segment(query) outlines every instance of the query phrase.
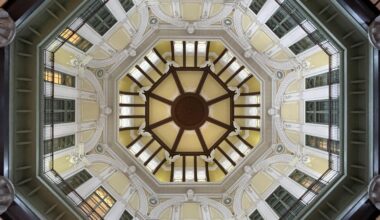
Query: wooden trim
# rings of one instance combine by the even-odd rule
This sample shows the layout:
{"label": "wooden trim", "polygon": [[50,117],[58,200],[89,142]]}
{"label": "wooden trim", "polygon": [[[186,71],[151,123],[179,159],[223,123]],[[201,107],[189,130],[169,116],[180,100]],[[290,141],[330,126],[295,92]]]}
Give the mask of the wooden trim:
{"label": "wooden trim", "polygon": [[260,95],[260,92],[251,92],[247,93],[240,93],[240,96],[249,96]]}
{"label": "wooden trim", "polygon": [[229,156],[223,149],[218,146],[215,148],[218,149],[229,162],[234,166],[236,166],[236,162],[232,160]]}
{"label": "wooden trim", "polygon": [[135,65],[135,68],[144,75],[145,79],[146,77],[153,85],[155,82],[139,65]]}
{"label": "wooden trim", "polygon": [[238,108],[241,107],[260,107],[260,104],[236,104],[233,106]]}
{"label": "wooden trim", "polygon": [[239,83],[237,87],[239,88],[243,85],[249,80],[253,77],[253,75],[249,75],[248,77],[244,79],[241,83]]}
{"label": "wooden trim", "polygon": [[226,138],[225,140],[229,146],[237,152],[241,157],[245,157],[245,156],[233,143]]}
{"label": "wooden trim", "polygon": [[247,146],[252,149],[255,147],[252,145],[244,139],[239,135],[237,135],[238,139],[241,141]]}
{"label": "wooden trim", "polygon": [[145,104],[141,104],[131,103],[120,103],[119,106],[122,107],[145,107]]}
{"label": "wooden trim", "polygon": [[260,116],[254,115],[235,115],[234,118],[243,119],[260,119]]}
{"label": "wooden trim", "polygon": [[148,143],[144,145],[144,147],[139,150],[135,155],[136,157],[140,157],[138,156],[145,151],[154,141],[153,137]]}
{"label": "wooden trim", "polygon": [[174,173],[175,165],[174,167],[175,163],[173,162],[171,162],[171,166],[170,177],[170,182],[173,182],[174,180]]}
{"label": "wooden trim", "polygon": [[154,66],[156,65],[150,61],[148,57],[145,56],[144,58],[149,65],[161,76],[164,74],[156,67],[158,66]]}
{"label": "wooden trim", "polygon": [[173,69],[172,72],[173,77],[176,85],[181,95],[182,94],[184,93],[184,90],[179,78],[179,77],[176,70]]}
{"label": "wooden trim", "polygon": [[215,159],[213,159],[213,160],[217,166],[221,169],[224,174],[227,175],[228,173],[226,169]]}
{"label": "wooden trim", "polygon": [[120,130],[118,131],[132,130],[137,130],[140,128],[138,127],[123,127],[118,129]]}
{"label": "wooden trim", "polygon": [[200,93],[203,87],[207,77],[208,73],[207,71],[204,71],[201,80],[200,78],[200,82],[199,82],[195,93],[197,94],[201,94]]}
{"label": "wooden trim", "polygon": [[198,138],[204,152],[205,153],[207,154],[205,155],[209,155],[209,152],[205,141],[201,132],[199,128],[198,128],[196,129],[195,130],[196,134]]}
{"label": "wooden trim", "polygon": [[161,96],[157,95],[153,93],[150,93],[149,96],[149,98],[152,98],[162,102],[169,105],[172,105],[173,103],[172,101],[165,98]]}
{"label": "wooden trim", "polygon": [[211,100],[207,101],[207,105],[209,106],[224,100],[228,98],[231,98],[231,94],[229,93],[222,95]]}
{"label": "wooden trim", "polygon": [[166,158],[164,158],[160,163],[159,165],[158,163],[158,165],[152,173],[153,173],[154,176],[165,162],[166,162]]}
{"label": "wooden trim", "polygon": [[172,61],[175,61],[175,52],[174,41],[170,41],[171,51],[171,57]]}
{"label": "wooden trim", "polygon": [[182,41],[183,47],[183,65],[181,66],[186,67],[186,41]]}
{"label": "wooden trim", "polygon": [[119,91],[120,96],[121,95],[126,95],[137,96],[140,94],[137,92],[131,92],[123,91]]}
{"label": "wooden trim", "polygon": [[162,62],[166,64],[167,62],[158,51],[156,48],[153,48],[153,50],[158,57],[159,57]]}
{"label": "wooden trim", "polygon": [[243,70],[245,69],[245,66],[241,66],[236,72],[235,70],[235,73],[228,78],[225,82],[225,84],[227,84],[234,78]]}
{"label": "wooden trim", "polygon": [[205,162],[205,166],[206,178],[207,182],[210,182],[209,167],[209,163],[207,162]]}
{"label": "wooden trim", "polygon": [[210,117],[209,116],[206,120],[211,123],[215,124],[228,130],[232,130],[233,127],[230,125],[224,123],[220,121]]}
{"label": "wooden trim", "polygon": [[176,138],[173,144],[170,154],[173,155],[175,154],[173,153],[175,153],[177,149],[182,136],[184,132],[184,129],[182,128],[181,127],[177,134]]}
{"label": "wooden trim", "polygon": [[213,63],[214,63],[214,65],[223,57],[228,50],[226,47],[219,56],[215,59]]}
{"label": "wooden trim", "polygon": [[182,161],[182,182],[186,182],[186,157],[184,156],[182,156],[183,160]]}
{"label": "wooden trim", "polygon": [[145,118],[145,115],[120,115],[119,117],[120,119],[127,118]]}
{"label": "wooden trim", "polygon": [[198,182],[197,167],[197,156],[194,156],[194,163],[193,161],[194,165],[194,181],[197,182]]}
{"label": "wooden trim", "polygon": [[206,45],[206,49],[205,60],[208,61],[209,59],[209,53],[210,45],[210,41],[207,41]]}
{"label": "wooden trim", "polygon": [[161,145],[160,147],[156,149],[156,151],[147,159],[148,160],[144,162],[144,166],[147,166],[152,159],[158,154],[161,149],[163,149],[163,148]]}
{"label": "wooden trim", "polygon": [[229,67],[236,59],[236,57],[233,57],[222,69],[218,72],[217,76],[221,77],[220,76],[228,69],[226,68],[230,68]]}
{"label": "wooden trim", "polygon": [[137,80],[130,75],[130,72],[129,74],[128,72],[127,77],[130,79],[137,85],[141,88],[144,86]]}
{"label": "wooden trim", "polygon": [[154,123],[147,126],[147,129],[152,130],[156,128],[172,121],[173,120],[172,117],[167,117],[169,118],[166,118],[157,122]]}
{"label": "wooden trim", "polygon": [[138,141],[140,141],[138,140],[142,138],[142,135],[137,136],[131,143],[130,143],[125,147],[128,149]]}
{"label": "wooden trim", "polygon": [[194,48],[194,66],[197,67],[197,60],[198,56],[197,58],[198,54],[198,41],[195,41]]}
{"label": "wooden trim", "polygon": [[252,127],[240,127],[241,130],[249,130],[256,131],[260,131],[260,128]]}

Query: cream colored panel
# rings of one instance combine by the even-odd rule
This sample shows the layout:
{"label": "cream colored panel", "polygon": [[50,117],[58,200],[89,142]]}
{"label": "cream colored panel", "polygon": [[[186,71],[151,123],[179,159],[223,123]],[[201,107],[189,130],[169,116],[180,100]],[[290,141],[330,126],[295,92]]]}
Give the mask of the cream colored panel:
{"label": "cream colored panel", "polygon": [[285,102],[287,103],[283,103],[281,107],[281,119],[287,122],[294,122],[296,123],[300,121],[299,114],[299,102]]}
{"label": "cream colored panel", "polygon": [[94,121],[98,119],[99,117],[99,106],[97,102],[87,101],[81,101],[81,121],[83,122]]}
{"label": "cream colored panel", "polygon": [[191,130],[185,130],[180,140],[177,151],[182,152],[199,152],[203,151],[202,147],[196,134],[195,131]]}
{"label": "cream colored panel", "polygon": [[284,50],[280,50],[280,51],[276,53],[271,57],[275,60],[280,61],[288,60],[293,57],[288,53],[288,52]]}
{"label": "cream colored panel", "polygon": [[310,161],[306,163],[306,167],[307,166],[317,172],[321,174],[322,174],[328,169],[329,163],[327,159],[322,158],[318,157],[310,156]]}
{"label": "cream colored panel", "polygon": [[288,164],[284,163],[277,163],[270,166],[272,167],[276,170],[282,174],[286,176],[288,175],[289,169],[291,169],[291,168]]}
{"label": "cream colored panel", "polygon": [[321,50],[322,51],[318,52],[311,56],[306,59],[306,61],[310,63],[310,69],[319,67],[328,65],[329,63],[329,59],[326,53]]}
{"label": "cream colored panel", "polygon": [[139,26],[140,22],[140,16],[136,8],[132,8],[130,11],[129,18],[132,23],[135,26],[136,30]]}
{"label": "cream colored panel", "polygon": [[273,183],[273,178],[269,176],[269,175],[262,171],[261,171],[255,175],[251,180],[251,184],[255,191],[259,194],[261,194],[265,192]]}
{"label": "cream colored panel", "polygon": [[92,137],[96,130],[94,129],[90,129],[92,130],[87,130],[79,133],[79,141],[82,143],[84,143],[88,141]]}
{"label": "cream colored panel", "polygon": [[152,98],[149,101],[149,106],[150,110],[149,117],[149,124],[153,124],[154,123],[162,120],[171,116],[170,107],[170,106],[162,102]]}
{"label": "cream colored panel", "polygon": [[293,143],[298,144],[300,143],[300,134],[297,132],[289,130],[285,130],[285,132],[288,137]]}
{"label": "cream colored panel", "polygon": [[227,93],[226,90],[209,75],[208,75],[206,79],[205,83],[201,92],[201,95],[208,100],[210,100],[223,95]]}
{"label": "cream colored panel", "polygon": [[75,59],[75,54],[72,53],[65,49],[61,47],[55,54],[55,62],[64,66],[71,67],[72,67],[70,60]]}
{"label": "cream colored panel", "polygon": [[95,92],[95,90],[91,83],[87,80],[85,79],[81,79],[80,82],[80,89],[84,91],[91,92]]}
{"label": "cream colored panel", "polygon": [[66,171],[70,170],[73,166],[73,164],[69,161],[70,157],[69,155],[65,155],[67,156],[63,156],[54,160],[54,167],[55,171],[56,171],[61,174],[65,172]]}
{"label": "cream colored panel", "polygon": [[117,171],[109,177],[107,181],[112,188],[121,196],[123,196],[127,190],[130,184],[130,182],[128,178],[122,173],[119,171]]}
{"label": "cream colored panel", "polygon": [[161,213],[160,217],[159,215],[159,220],[170,220],[172,219],[171,215],[172,211],[172,208],[170,207],[166,209]]}
{"label": "cream colored panel", "polygon": [[108,39],[108,43],[115,49],[119,51],[123,50],[126,46],[130,43],[131,39],[129,35],[124,28],[120,28],[120,29],[113,33],[113,35]]}
{"label": "cream colored panel", "polygon": [[180,94],[178,89],[175,83],[174,79],[172,75],[169,75],[166,79],[159,84],[159,86],[154,89],[153,93],[161,96],[165,98],[170,100],[174,100]]}
{"label": "cream colored panel", "polygon": [[231,101],[230,99],[226,99],[223,101],[221,101],[210,106],[209,109],[209,116],[226,124],[230,124],[230,111]]}
{"label": "cream colored panel", "polygon": [[299,92],[302,90],[302,80],[296,80],[296,81],[290,84],[286,90],[285,94],[286,93],[290,93]]}
{"label": "cream colored panel", "polygon": [[161,140],[169,146],[173,146],[173,144],[178,133],[179,129],[179,128],[174,122],[170,122],[170,123],[165,124],[155,129],[153,129],[153,132],[160,137]]}
{"label": "cream colored panel", "polygon": [[202,219],[201,211],[200,206],[198,203],[185,203],[182,205],[181,214],[181,220],[195,220]]}
{"label": "cream colored panel", "polygon": [[129,207],[133,208],[134,210],[138,210],[139,208],[139,198],[137,193],[134,193],[130,200],[128,202]]}
{"label": "cream colored panel", "polygon": [[105,52],[107,51],[105,51],[98,46],[96,45],[92,46],[94,47],[89,54],[91,56],[95,59],[106,59],[111,57]]}
{"label": "cream colored panel", "polygon": [[97,176],[107,168],[109,167],[109,165],[104,163],[96,163],[92,164],[89,166],[88,167],[91,172]]}
{"label": "cream colored panel", "polygon": [[252,208],[254,204],[253,202],[247,194],[248,193],[243,193],[242,202],[242,206],[243,206],[242,208],[247,212],[251,210],[251,206]]}
{"label": "cream colored panel", "polygon": [[242,22],[242,26],[244,31],[248,31],[246,30],[251,26],[252,22],[252,20],[248,15],[244,14],[243,13]]}
{"label": "cream colored panel", "polygon": [[211,220],[225,220],[222,218],[224,218],[222,214],[223,213],[221,213],[216,209],[212,207],[209,207],[211,218]]}
{"label": "cream colored panel", "polygon": [[213,4],[211,8],[210,15],[210,17],[215,16],[217,14],[223,9],[224,5],[222,4]]}
{"label": "cream colored panel", "polygon": [[195,92],[197,87],[203,74],[203,71],[178,71],[178,76],[180,80],[185,92]]}
{"label": "cream colored panel", "polygon": [[260,52],[263,52],[273,45],[273,41],[271,39],[267,34],[260,30],[256,32],[251,39],[251,41],[250,41],[253,47]]}
{"label": "cream colored panel", "polygon": [[249,135],[246,139],[251,145],[256,146],[257,146],[261,139],[261,135],[260,131],[249,131]]}
{"label": "cream colored panel", "polygon": [[[174,15],[173,12],[172,8],[170,3],[160,3],[160,8],[163,12],[169,16],[173,16]],[[166,2],[168,2],[167,0]]]}
{"label": "cream colored panel", "polygon": [[208,148],[210,147],[217,141],[221,138],[226,131],[226,129],[222,128],[217,125],[213,124],[209,122],[206,122],[200,129],[206,144],[208,147]]}
{"label": "cream colored panel", "polygon": [[193,21],[196,20],[200,20],[202,9],[202,5],[198,3],[183,3],[182,6],[182,16],[184,20],[189,20]]}
{"label": "cream colored panel", "polygon": [[244,84],[249,86],[249,91],[252,92],[260,92],[260,90],[261,86],[259,81],[258,81],[256,77],[252,77],[249,81]]}

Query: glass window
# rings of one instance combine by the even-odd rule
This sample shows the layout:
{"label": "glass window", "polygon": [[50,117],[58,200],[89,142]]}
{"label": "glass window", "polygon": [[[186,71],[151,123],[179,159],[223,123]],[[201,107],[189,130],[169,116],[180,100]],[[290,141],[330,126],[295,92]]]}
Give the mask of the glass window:
{"label": "glass window", "polygon": [[97,32],[102,36],[117,22],[115,18],[104,4],[97,12],[88,19],[87,23]]}
{"label": "glass window", "polygon": [[76,33],[74,33],[74,31],[68,28],[66,28],[59,36],[59,37],[72,45],[81,50],[84,52],[86,52],[92,45],[91,43],[78,34]]}
{"label": "glass window", "polygon": [[[330,85],[328,84],[329,76],[329,72],[327,72],[315,76],[309,77],[305,79],[305,85],[306,89],[314,88],[324,86]],[[331,71],[331,84],[334,84],[339,83],[339,70],[336,69]]]}
{"label": "glass window", "polygon": [[[325,124],[329,124],[330,117],[331,119],[331,125],[338,125],[339,118],[338,117],[338,101],[339,100],[335,99],[331,101],[331,104],[329,100],[328,100],[306,101],[306,118],[305,118],[307,123]],[[331,113],[330,110],[330,104],[331,106]]]}
{"label": "glass window", "polygon": [[132,220],[133,218],[133,217],[128,211],[124,211],[122,215],[119,220]]}
{"label": "glass window", "polygon": [[[285,219],[295,219],[297,215],[297,214],[305,205],[286,190],[281,186],[279,186],[266,200],[266,201],[271,208],[275,211],[280,218],[286,213],[287,213],[287,215]],[[293,206],[295,206],[291,209],[289,209]]]}
{"label": "glass window", "polygon": [[72,190],[74,190],[93,177],[84,169],[83,170],[79,172],[65,180],[65,182],[60,183],[59,186],[65,194],[69,194]]}
{"label": "glass window", "polygon": [[250,220],[264,220],[264,219],[256,209],[249,217]]}
{"label": "glass window", "polygon": [[[306,174],[296,169],[291,173],[289,177],[301,185],[306,188],[309,188],[313,183],[317,181],[317,180]],[[318,181],[311,189],[314,193],[319,193],[321,189],[326,185]]]}
{"label": "glass window", "polygon": [[258,13],[263,6],[265,4],[266,0],[252,0],[251,5],[249,7],[255,14],[259,14]]}
{"label": "glass window", "polygon": [[120,0],[120,2],[125,11],[128,12],[134,5],[132,0]]}
{"label": "glass window", "polygon": [[54,140],[50,139],[51,140],[45,140],[44,147],[45,145],[45,154],[50,153],[53,151],[55,152],[56,151],[62,150],[75,145],[75,136],[74,134],[72,135],[64,136],[62,137],[54,138]]}
{"label": "glass window", "polygon": [[294,44],[288,48],[293,52],[293,53],[297,55],[309,49],[325,40],[325,38],[318,32],[314,32]]}
{"label": "glass window", "polygon": [[71,87],[75,87],[75,76],[63,73],[59,71],[54,70],[54,71],[50,69],[46,69],[45,71],[44,80],[48,82],[51,82],[55,84],[67,86]]}
{"label": "glass window", "polygon": [[115,203],[117,201],[102,187],[100,187],[85,200],[87,202],[81,204],[82,208],[87,216],[88,216],[92,219],[98,219],[91,210],[87,207],[82,207],[87,205],[86,204],[86,203],[93,209],[103,218],[109,211]]}
{"label": "glass window", "polygon": [[291,30],[298,25],[297,23],[291,16],[295,11],[294,9],[290,15],[286,10],[281,7],[276,11],[276,12],[266,23],[267,26],[280,38],[281,38]]}
{"label": "glass window", "polygon": [[[328,139],[325,138],[308,135],[306,135],[305,138],[305,144],[310,147],[316,148],[324,151],[328,151]],[[331,153],[335,154],[339,154],[340,150],[340,146],[339,141],[334,140],[330,140],[330,149]]]}
{"label": "glass window", "polygon": [[75,122],[75,100],[61,99],[54,99],[53,104],[51,98],[46,97],[45,100],[45,125],[50,124],[53,122],[56,123],[64,123]]}

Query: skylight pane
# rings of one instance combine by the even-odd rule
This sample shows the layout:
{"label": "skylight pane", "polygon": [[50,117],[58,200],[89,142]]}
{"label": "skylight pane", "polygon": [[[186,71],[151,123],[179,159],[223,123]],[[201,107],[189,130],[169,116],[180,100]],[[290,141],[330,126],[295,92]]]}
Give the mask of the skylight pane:
{"label": "skylight pane", "polygon": [[259,96],[250,96],[248,99],[248,103],[251,104],[260,104],[260,101]]}
{"label": "skylight pane", "polygon": [[155,170],[156,168],[159,164],[159,163],[155,157],[154,159],[153,159],[148,163],[147,168],[151,171]]}
{"label": "skylight pane", "polygon": [[142,78],[142,74],[135,68],[133,68],[130,73],[131,76],[137,80],[141,80],[139,79]]}
{"label": "skylight pane", "polygon": [[189,169],[190,168],[186,168],[186,174],[185,172],[187,182],[189,179],[190,181],[194,180],[194,171]]}
{"label": "skylight pane", "polygon": [[230,154],[229,155],[233,161],[237,162],[239,160],[240,156],[239,154],[234,151],[235,152],[233,152]]}
{"label": "skylight pane", "polygon": [[142,144],[139,142],[135,143],[134,145],[132,145],[130,149],[132,153],[136,154],[138,152],[142,149]]}
{"label": "skylight pane", "polygon": [[144,163],[150,156],[150,155],[147,151],[143,151],[140,155],[139,157]]}
{"label": "skylight pane", "polygon": [[140,68],[146,72],[148,72],[148,69],[149,71],[151,67],[148,62],[144,60],[144,61],[141,62],[139,66],[142,67]]}
{"label": "skylight pane", "polygon": [[122,107],[118,108],[120,109],[120,115],[131,115],[132,113],[132,107]]}
{"label": "skylight pane", "polygon": [[222,167],[223,167],[228,171],[230,171],[233,167],[230,161],[226,159],[224,159],[221,163]]}
{"label": "skylight pane", "polygon": [[193,54],[194,54],[194,45],[196,45],[192,42],[186,42],[186,53]]}
{"label": "skylight pane", "polygon": [[157,56],[155,52],[152,51],[151,50],[147,56],[150,61],[155,64],[159,61],[159,57]]}
{"label": "skylight pane", "polygon": [[132,97],[128,95],[120,95],[120,103],[131,103],[132,101]]}
{"label": "skylight pane", "polygon": [[175,41],[174,43],[174,47],[175,53],[180,54],[184,53],[183,52],[183,46],[182,41]]}
{"label": "skylight pane", "polygon": [[203,167],[199,167],[197,171],[198,182],[205,182],[207,181],[206,176],[205,168]]}
{"label": "skylight pane", "polygon": [[174,174],[174,182],[182,182],[182,169],[177,167],[176,169],[175,167]]}
{"label": "skylight pane", "polygon": [[198,44],[198,53],[202,54],[203,56],[206,52],[206,42],[204,41],[199,41]]}
{"label": "skylight pane", "polygon": [[250,120],[246,120],[249,127],[259,127],[260,125],[260,120],[258,119],[248,119]]}
{"label": "skylight pane", "polygon": [[232,63],[229,68],[233,71],[231,72],[236,72],[239,68],[240,66],[236,61]]}
{"label": "skylight pane", "polygon": [[246,154],[249,149],[246,145],[241,142],[237,142],[239,143],[236,143],[237,148],[242,152],[245,154]]}
{"label": "skylight pane", "polygon": [[306,29],[307,33],[311,33],[315,31],[316,29],[314,25],[309,21],[305,20],[305,21],[301,23],[301,26]]}
{"label": "skylight pane", "polygon": [[252,107],[248,109],[248,114],[250,115],[254,115],[255,116],[259,115],[259,108],[255,107]]}
{"label": "skylight pane", "polygon": [[120,122],[120,127],[132,127],[132,122],[131,124],[132,120],[128,119],[120,119],[119,124]]}
{"label": "skylight pane", "polygon": [[229,62],[233,57],[233,55],[229,52],[227,52],[222,56],[221,61],[221,62],[225,64]]}

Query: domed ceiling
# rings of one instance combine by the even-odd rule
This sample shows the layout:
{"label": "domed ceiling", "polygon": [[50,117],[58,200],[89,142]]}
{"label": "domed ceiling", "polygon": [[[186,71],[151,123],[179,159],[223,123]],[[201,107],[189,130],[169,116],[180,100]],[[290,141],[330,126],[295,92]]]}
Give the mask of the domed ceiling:
{"label": "domed ceiling", "polygon": [[225,47],[221,41],[178,41],[160,40],[144,57],[142,61],[129,70],[126,76],[122,77],[119,82],[120,95],[119,136],[119,141],[135,156],[161,181],[168,182],[219,182],[260,142],[260,83],[246,67]]}
{"label": "domed ceiling", "polygon": [[[293,219],[311,215],[317,219],[333,219],[347,207],[346,200],[350,201],[364,189],[371,171],[367,131],[371,123],[366,119],[369,114],[367,76],[357,72],[368,71],[368,47],[366,40],[331,1],[260,0],[214,1],[183,0],[167,1],[114,0],[104,1],[54,0],[42,5],[25,24],[20,25],[12,51],[12,75],[14,106],[12,142],[16,146],[12,153],[12,180],[20,197],[34,206],[41,219],[196,219]],[[332,201],[338,194],[342,196],[342,201]],[[315,21],[315,15],[324,22]]]}

